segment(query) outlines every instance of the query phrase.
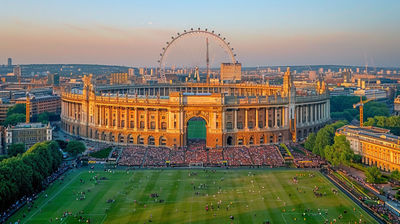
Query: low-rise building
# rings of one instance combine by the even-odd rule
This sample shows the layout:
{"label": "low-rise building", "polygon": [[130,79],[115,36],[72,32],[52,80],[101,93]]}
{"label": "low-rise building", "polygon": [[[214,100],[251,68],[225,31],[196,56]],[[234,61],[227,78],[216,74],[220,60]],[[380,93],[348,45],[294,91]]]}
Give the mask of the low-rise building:
{"label": "low-rise building", "polygon": [[[61,114],[61,100],[60,96],[54,95],[46,95],[42,96],[32,96],[28,99],[30,99],[30,115],[33,116],[37,115],[44,112],[49,112],[57,114]],[[27,98],[26,97],[22,97],[14,101],[18,104],[26,104],[27,100]]]}
{"label": "low-rise building", "polygon": [[346,136],[346,139],[350,142],[350,146],[354,153],[362,156],[362,163],[369,165],[374,165],[383,170],[387,171],[400,170],[400,137],[398,136],[392,135],[388,129],[379,128],[375,127],[363,127],[348,125],[340,128],[336,130],[336,135],[342,135]]}
{"label": "low-rise building", "polygon": [[52,129],[50,124],[35,123],[21,123],[14,126],[10,126],[6,128],[5,133],[5,144],[6,146],[17,143],[24,143],[26,146],[28,148],[35,144],[35,143],[44,141],[48,141],[52,140]]}
{"label": "low-rise building", "polygon": [[8,109],[14,105],[15,104],[9,104],[11,103],[2,102],[0,99],[0,124],[4,122],[6,120],[7,116]]}
{"label": "low-rise building", "polygon": [[394,115],[399,116],[400,114],[400,95],[396,97],[394,101]]}

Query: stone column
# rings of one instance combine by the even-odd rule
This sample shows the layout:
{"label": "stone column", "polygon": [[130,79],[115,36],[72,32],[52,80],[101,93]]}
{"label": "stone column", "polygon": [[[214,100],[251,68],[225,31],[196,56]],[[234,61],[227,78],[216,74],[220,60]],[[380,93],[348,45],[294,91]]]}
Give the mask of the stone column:
{"label": "stone column", "polygon": [[[130,129],[129,114],[129,108],[127,107],[125,107],[125,117],[126,115],[125,120],[125,124],[124,129],[127,129],[129,127]],[[127,139],[127,136],[126,137]]]}
{"label": "stone column", "polygon": [[258,108],[256,108],[255,111],[256,111],[255,115],[256,117],[255,122],[256,124],[255,129],[259,129],[258,121],[259,123],[258,116],[259,116],[258,112]]}
{"label": "stone column", "polygon": [[312,107],[312,121],[313,125],[315,122],[315,114],[316,116],[315,109],[315,104],[313,104]]}
{"label": "stone column", "polygon": [[243,128],[248,129],[248,116],[247,118],[248,114],[248,110],[246,107],[245,112],[245,127]]}
{"label": "stone column", "polygon": [[115,128],[120,128],[121,124],[121,119],[120,108],[118,105],[117,109],[116,120],[116,124]]}
{"label": "stone column", "polygon": [[134,131],[136,132],[139,126],[138,125],[138,108],[136,107],[133,109],[135,110],[134,121]]}
{"label": "stone column", "polygon": [[278,128],[278,120],[277,122],[278,118],[277,113],[277,109],[278,108],[274,107],[274,127],[277,128]]}
{"label": "stone column", "polygon": [[225,130],[225,121],[226,123],[225,118],[225,110],[223,110],[222,113],[222,117],[221,128],[224,133]]}
{"label": "stone column", "polygon": [[237,108],[235,108],[234,111],[234,120],[233,124],[234,122],[234,128],[233,126],[235,133],[237,130]]}
{"label": "stone column", "polygon": [[284,124],[286,128],[288,126],[289,116],[289,108],[285,108],[284,112],[285,120]]}
{"label": "stone column", "polygon": [[309,105],[306,105],[305,108],[305,114],[306,124],[309,124]]}
{"label": "stone column", "polygon": [[146,107],[144,111],[145,111],[145,115],[144,118],[145,116],[145,121],[144,130],[147,131],[148,127],[148,110]]}
{"label": "stone column", "polygon": [[156,123],[155,127],[156,131],[159,131],[159,109],[156,109]]}
{"label": "stone column", "polygon": [[265,128],[268,129],[269,127],[269,109],[267,108],[265,108],[265,118],[266,116],[265,121]]}

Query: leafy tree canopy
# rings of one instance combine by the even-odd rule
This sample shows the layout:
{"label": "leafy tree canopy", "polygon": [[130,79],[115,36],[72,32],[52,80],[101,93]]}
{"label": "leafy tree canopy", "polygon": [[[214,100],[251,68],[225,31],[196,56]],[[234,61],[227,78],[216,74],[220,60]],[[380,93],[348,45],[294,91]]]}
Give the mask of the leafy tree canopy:
{"label": "leafy tree canopy", "polygon": [[21,154],[25,152],[25,144],[21,143],[16,143],[18,144],[13,144],[9,146],[8,151],[8,155],[11,156],[15,156],[19,154]]}
{"label": "leafy tree canopy", "polygon": [[86,147],[82,142],[73,140],[71,141],[69,141],[65,150],[67,152],[74,156],[76,156],[78,154],[83,153],[86,149]]}

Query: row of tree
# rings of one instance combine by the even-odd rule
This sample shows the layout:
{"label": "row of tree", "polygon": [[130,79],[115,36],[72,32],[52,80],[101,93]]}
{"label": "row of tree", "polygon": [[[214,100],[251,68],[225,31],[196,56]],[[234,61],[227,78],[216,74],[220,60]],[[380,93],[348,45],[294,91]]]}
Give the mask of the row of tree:
{"label": "row of tree", "polygon": [[313,133],[310,134],[305,142],[305,148],[310,151],[324,158],[328,161],[335,166],[347,164],[353,160],[354,154],[350,147],[350,144],[344,135],[335,136],[336,129],[337,129],[347,124],[347,121],[338,121],[334,123],[326,126],[318,131],[317,134]]}
{"label": "row of tree", "polygon": [[43,180],[57,170],[62,161],[62,155],[59,149],[59,147],[56,141],[48,141],[46,142],[37,143],[24,153],[1,161],[0,164],[0,211],[4,211],[22,197],[40,191],[43,187]]}
{"label": "row of tree", "polygon": [[[359,110],[354,108],[353,109],[353,104],[360,102],[360,97],[356,96],[333,96],[330,98],[331,118],[335,120],[339,120],[344,119],[350,122],[354,119],[359,119]],[[374,101],[369,101],[371,102],[366,103],[364,107],[364,119],[376,116],[389,116],[389,110],[386,104]],[[363,97],[362,99],[364,100],[367,98]]]}
{"label": "row of tree", "polygon": [[[4,126],[12,125],[16,125],[18,123],[25,122],[26,118],[26,104],[15,104],[15,105],[9,108],[7,112],[7,117],[5,121],[3,123]],[[46,124],[50,121],[56,121],[60,120],[60,116],[58,114],[51,112],[46,112],[48,111],[32,116],[31,121],[36,122],[40,122]]]}
{"label": "row of tree", "polygon": [[366,126],[374,126],[378,127],[385,128],[389,129],[394,135],[400,135],[400,116],[389,116],[391,117],[383,116],[376,116],[372,118],[368,118],[368,120],[363,124]]}

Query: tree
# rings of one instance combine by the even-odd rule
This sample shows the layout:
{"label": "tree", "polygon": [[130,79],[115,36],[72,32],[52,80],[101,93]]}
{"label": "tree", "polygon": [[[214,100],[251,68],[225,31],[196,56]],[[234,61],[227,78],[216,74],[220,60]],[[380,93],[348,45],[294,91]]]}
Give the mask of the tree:
{"label": "tree", "polygon": [[324,157],[324,150],[326,146],[331,145],[333,141],[334,131],[335,131],[333,127],[330,125],[329,125],[319,130],[316,136],[315,144],[313,149],[313,153],[317,154],[323,157]]}
{"label": "tree", "polygon": [[390,177],[392,180],[400,181],[400,173],[396,168],[396,170],[391,172]]}
{"label": "tree", "polygon": [[19,154],[21,154],[25,152],[25,144],[23,143],[15,143],[17,144],[13,144],[9,146],[8,151],[8,155],[11,156],[15,156]]}
{"label": "tree", "polygon": [[380,170],[375,166],[371,166],[373,167],[368,167],[365,173],[367,181],[367,182],[372,183],[380,183],[382,180],[382,174]]}
{"label": "tree", "polygon": [[312,151],[315,145],[316,135],[315,133],[310,133],[312,134],[309,134],[306,141],[305,142],[304,146],[307,150]]}
{"label": "tree", "polygon": [[67,152],[74,156],[75,156],[80,153],[84,152],[86,149],[86,147],[82,142],[73,140],[69,142],[68,142],[67,146],[65,150]]}
{"label": "tree", "polygon": [[23,196],[38,192],[42,190],[45,178],[57,170],[62,160],[62,154],[58,148],[58,144],[54,141],[43,142],[37,143],[21,155],[5,159],[0,162],[0,213],[2,213]]}
{"label": "tree", "polygon": [[334,136],[334,144],[331,146],[326,146],[324,152],[325,150],[325,158],[334,166],[349,164],[352,160],[354,156],[354,154],[350,147],[350,143],[349,142],[344,135]]}
{"label": "tree", "polygon": [[65,150],[68,144],[68,142],[63,140],[57,139],[56,141],[61,149],[64,150]]}
{"label": "tree", "polygon": [[13,114],[26,114],[26,105],[24,104],[15,104],[15,105],[9,108],[8,109],[7,113],[7,117]]}
{"label": "tree", "polygon": [[378,116],[388,116],[390,115],[388,107],[386,104],[374,101],[369,101],[371,102],[366,103],[364,107],[364,118],[366,118]]}
{"label": "tree", "polygon": [[43,124],[47,124],[48,123],[50,119],[50,115],[49,112],[42,112],[44,113],[40,113],[38,116],[37,121],[43,123]]}
{"label": "tree", "polygon": [[18,123],[25,122],[26,116],[25,118],[25,114],[21,114],[17,113],[15,114],[11,114],[13,115],[7,116],[7,117],[3,124],[4,124],[4,126],[12,125],[16,125]]}

